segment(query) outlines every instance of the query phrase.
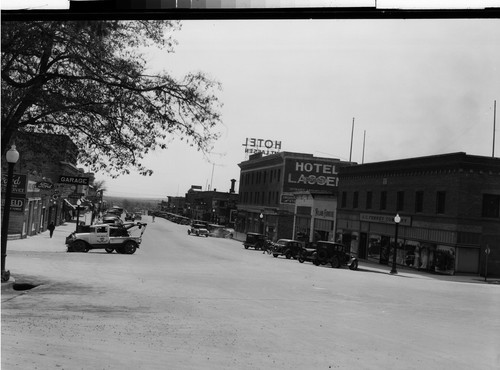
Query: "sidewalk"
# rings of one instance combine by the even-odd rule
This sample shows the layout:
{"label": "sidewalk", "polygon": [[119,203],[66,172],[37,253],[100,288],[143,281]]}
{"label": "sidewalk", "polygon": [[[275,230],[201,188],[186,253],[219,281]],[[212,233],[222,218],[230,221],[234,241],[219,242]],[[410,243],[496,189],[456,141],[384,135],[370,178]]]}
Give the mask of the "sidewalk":
{"label": "sidewalk", "polygon": [[[420,271],[404,266],[398,266],[397,267],[398,274],[396,275],[407,277],[435,280],[452,281],[468,283],[499,284],[500,284],[500,277],[490,277],[485,281],[484,277],[474,274],[463,274],[447,275],[425,271]],[[379,264],[378,263],[366,260],[359,260],[359,271],[368,271],[390,275],[391,267],[392,266]],[[239,243],[243,243],[246,237],[246,233],[235,232],[233,239]]]}

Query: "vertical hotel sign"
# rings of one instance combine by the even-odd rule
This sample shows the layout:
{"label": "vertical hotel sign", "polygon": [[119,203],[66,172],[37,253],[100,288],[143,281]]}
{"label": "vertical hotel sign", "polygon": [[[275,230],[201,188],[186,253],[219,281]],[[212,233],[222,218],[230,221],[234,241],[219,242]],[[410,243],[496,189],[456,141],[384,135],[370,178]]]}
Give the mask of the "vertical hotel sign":
{"label": "vertical hotel sign", "polygon": [[[26,190],[27,184],[27,180],[26,175],[14,174],[12,180],[11,206],[10,210],[12,211],[23,212],[25,207]],[[7,181],[7,176],[3,174],[2,179],[1,190],[3,194],[6,191]],[[2,206],[4,205],[5,197],[2,197]]]}

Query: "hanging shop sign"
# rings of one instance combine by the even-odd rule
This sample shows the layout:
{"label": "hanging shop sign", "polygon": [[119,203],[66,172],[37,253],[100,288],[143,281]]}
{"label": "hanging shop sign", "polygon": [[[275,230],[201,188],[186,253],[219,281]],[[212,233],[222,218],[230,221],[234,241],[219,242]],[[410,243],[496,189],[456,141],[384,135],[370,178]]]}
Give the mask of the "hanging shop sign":
{"label": "hanging shop sign", "polygon": [[89,185],[89,178],[87,177],[78,177],[61,175],[58,182],[61,183],[65,184],[84,185]]}
{"label": "hanging shop sign", "polygon": [[325,159],[309,159],[287,158],[285,161],[285,174],[283,190],[286,192],[309,190],[314,190],[331,191],[336,189],[338,185],[337,164]]}
{"label": "hanging shop sign", "polygon": [[245,142],[241,145],[245,147],[245,153],[250,154],[257,153],[261,152],[266,155],[278,153],[281,149],[281,141],[267,139],[253,138],[246,138]]}
{"label": "hanging shop sign", "polygon": [[[26,175],[14,174],[12,178],[12,195],[25,195],[26,193],[27,183],[27,179]],[[7,175],[3,176],[2,175],[2,179],[1,192],[5,192],[7,184]]]}
{"label": "hanging shop sign", "polygon": [[50,190],[54,188],[54,185],[50,182],[46,180],[41,180],[43,181],[36,182],[35,187],[42,190]]}

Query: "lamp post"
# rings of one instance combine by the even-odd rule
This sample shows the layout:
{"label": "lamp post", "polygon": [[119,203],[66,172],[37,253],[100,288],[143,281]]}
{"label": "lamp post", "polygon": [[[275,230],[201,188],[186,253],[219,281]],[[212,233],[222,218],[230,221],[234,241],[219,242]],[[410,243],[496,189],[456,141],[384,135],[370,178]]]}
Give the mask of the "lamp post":
{"label": "lamp post", "polygon": [[79,223],[80,209],[81,201],[79,198],[77,201],[77,218],[75,231],[78,232]]}
{"label": "lamp post", "polygon": [[392,268],[390,272],[390,274],[397,274],[396,263],[397,248],[398,242],[398,227],[401,220],[401,218],[398,213],[394,218],[395,226],[395,239],[393,255],[392,262]]}
{"label": "lamp post", "polygon": [[3,216],[2,220],[1,237],[1,274],[2,282],[7,282],[10,278],[10,272],[5,270],[5,262],[6,258],[8,230],[9,224],[9,220],[11,201],[12,185],[14,165],[16,164],[19,158],[19,153],[16,149],[16,145],[12,145],[11,149],[7,150],[6,157],[8,164],[8,172],[6,188],[5,195],[5,199]]}
{"label": "lamp post", "polygon": [[264,230],[264,226],[263,221],[264,216],[263,213],[260,213],[259,217],[260,221],[260,234],[263,234]]}

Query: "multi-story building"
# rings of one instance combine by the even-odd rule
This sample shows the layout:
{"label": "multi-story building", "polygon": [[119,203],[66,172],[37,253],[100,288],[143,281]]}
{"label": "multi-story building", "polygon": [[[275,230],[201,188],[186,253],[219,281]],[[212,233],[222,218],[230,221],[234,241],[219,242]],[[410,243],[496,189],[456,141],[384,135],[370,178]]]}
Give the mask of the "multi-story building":
{"label": "multi-story building", "polygon": [[[339,175],[339,191],[340,201],[337,212],[337,235],[361,259],[371,260],[386,264],[390,261],[397,229],[398,233],[396,258],[398,264],[425,270],[447,273],[479,273],[500,274],[500,159],[469,155],[463,152],[365,164],[341,169]],[[396,215],[400,216],[398,225],[394,224]]]}
{"label": "multi-story building", "polygon": [[186,194],[183,214],[188,218],[206,221],[215,224],[220,224],[229,226],[233,226],[234,221],[233,217],[239,197],[234,188],[235,180],[231,180],[231,187],[228,192],[222,192],[215,189],[207,191],[202,191],[200,186],[194,186],[190,188]]}
{"label": "multi-story building", "polygon": [[[236,230],[240,232],[258,232],[267,234],[271,239],[290,238],[300,237],[312,240],[314,224],[311,228],[311,219],[315,210],[311,204],[301,205],[296,209],[296,195],[305,193],[312,194],[319,193],[336,195],[338,184],[338,172],[340,167],[352,164],[331,158],[315,157],[311,154],[287,152],[280,152],[265,156],[261,153],[252,154],[249,159],[239,164],[240,172],[239,192],[240,198],[236,223]],[[327,217],[328,221],[322,224],[318,221],[316,230],[333,235],[334,226],[332,217]]]}

